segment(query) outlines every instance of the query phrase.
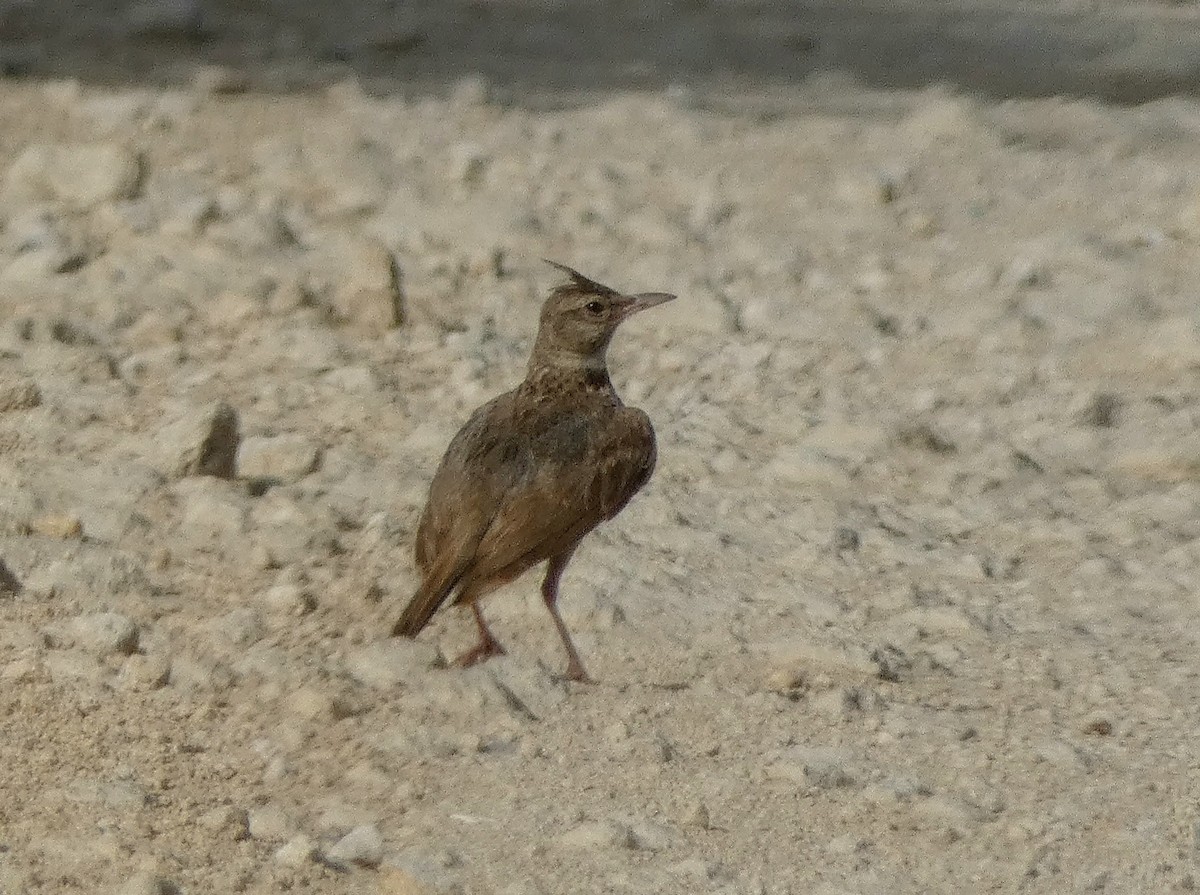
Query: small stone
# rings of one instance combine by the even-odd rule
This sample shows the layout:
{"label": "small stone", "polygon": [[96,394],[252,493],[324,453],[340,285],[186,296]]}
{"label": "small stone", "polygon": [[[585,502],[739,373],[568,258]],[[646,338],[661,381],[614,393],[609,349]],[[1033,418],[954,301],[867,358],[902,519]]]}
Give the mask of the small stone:
{"label": "small stone", "polygon": [[240,436],[238,412],[222,401],[203,408],[186,410],[160,429],[155,439],[160,462],[164,472],[173,477],[195,476],[234,477]]}
{"label": "small stone", "polygon": [[75,272],[86,264],[91,253],[86,237],[72,230],[48,213],[36,214],[32,212],[15,218],[8,228],[10,239],[17,252],[16,257],[3,269],[3,280],[15,283],[31,283],[46,279],[56,274]]}
{"label": "small stone", "polygon": [[1114,726],[1108,718],[1099,714],[1088,719],[1084,724],[1082,729],[1085,734],[1096,736],[1109,736],[1113,734]]}
{"label": "small stone", "polygon": [[153,380],[160,381],[170,375],[170,371],[182,364],[185,356],[181,346],[177,344],[168,344],[156,348],[140,351],[130,355],[121,361],[119,368],[121,377],[130,382],[145,382]]}
{"label": "small stone", "polygon": [[300,585],[291,583],[281,583],[271,587],[263,594],[262,601],[267,610],[276,615],[281,616],[295,617],[304,615],[312,611],[316,607],[316,602],[312,595]]}
{"label": "small stone", "polygon": [[677,838],[675,833],[665,825],[647,820],[643,820],[634,823],[630,829],[632,843],[631,847],[641,851],[662,851],[671,847]]}
{"label": "small stone", "polygon": [[919,606],[902,613],[895,618],[894,624],[900,632],[909,634],[921,642],[946,638],[960,638],[975,630],[976,624],[966,612],[954,606]]}
{"label": "small stone", "polygon": [[1046,763],[1059,772],[1083,772],[1087,770],[1087,765],[1080,750],[1069,743],[1059,740],[1047,739],[1039,743],[1035,743],[1032,750],[1032,754],[1035,759]]}
{"label": "small stone", "polygon": [[[341,801],[330,801],[315,822],[315,827],[317,834],[326,839],[338,840],[355,828],[374,822],[374,817],[368,817],[364,811],[357,807]],[[359,770],[363,769],[360,763]]]}
{"label": "small stone", "polygon": [[936,219],[927,213],[919,212],[912,212],[904,216],[902,220],[903,227],[912,235],[922,238],[928,238],[937,234],[939,227]]}
{"label": "small stone", "polygon": [[275,805],[268,805],[248,811],[248,831],[251,838],[258,840],[284,842],[295,836],[297,831],[293,820],[283,809]]}
{"label": "small stone", "polygon": [[0,559],[0,593],[9,594],[16,594],[20,592],[22,588],[21,582],[2,559]]}
{"label": "small stone", "polygon": [[304,373],[322,373],[344,364],[343,353],[337,336],[325,326],[319,326],[313,322],[287,329],[275,346],[280,358],[291,364]]}
{"label": "small stone", "polygon": [[208,545],[214,541],[227,543],[240,542],[246,528],[245,494],[235,490],[233,483],[206,478],[184,480],[175,486],[182,506],[182,521],[185,535],[199,544]]}
{"label": "small stone", "polygon": [[895,176],[884,173],[878,173],[870,182],[870,192],[877,203],[883,205],[891,204],[900,196],[900,179]]}
{"label": "small stone", "polygon": [[133,90],[119,91],[90,92],[72,97],[61,95],[56,100],[65,106],[82,113],[93,126],[95,133],[114,135],[132,133],[144,121],[150,101],[145,93]]}
{"label": "small stone", "polygon": [[356,827],[344,836],[324,854],[328,860],[337,864],[354,864],[366,867],[376,867],[381,863],[383,856],[383,839],[375,824],[367,824]]}
{"label": "small stone", "polygon": [[320,463],[320,449],[304,435],[290,433],[276,436],[251,436],[243,439],[237,451],[236,469],[239,477],[267,479],[278,481],[296,481],[314,471]]}
{"label": "small stone", "polygon": [[305,506],[279,493],[277,488],[255,502],[250,515],[252,529],[255,540],[263,545],[276,564],[284,567],[329,555],[336,549],[337,533],[333,522],[325,508],[310,504]]}
{"label": "small stone", "polygon": [[458,143],[450,148],[448,163],[448,176],[451,181],[470,187],[476,186],[482,181],[491,159],[478,145],[471,143]]}
{"label": "small stone", "polygon": [[896,439],[898,443],[906,447],[922,450],[935,454],[949,454],[956,451],[957,447],[953,441],[939,432],[931,425],[927,423],[917,423],[901,426],[897,432]]}
{"label": "small stone", "polygon": [[390,639],[371,643],[351,651],[345,658],[346,670],[353,679],[370,687],[385,689],[420,681],[428,677],[428,670],[445,664],[441,656],[431,645],[408,640]]}
{"label": "small stone", "polygon": [[219,210],[217,204],[210,196],[194,195],[183,199],[174,204],[159,226],[163,235],[179,237],[195,236],[203,232],[208,225],[219,218]]}
{"label": "small stone", "polygon": [[197,820],[201,827],[224,838],[234,841],[241,841],[249,836],[248,815],[245,810],[229,805],[221,805],[202,814]]}
{"label": "small stone", "polygon": [[736,212],[736,205],[712,188],[701,189],[693,201],[688,218],[689,226],[693,232],[703,235],[707,234],[727,221]]}
{"label": "small stone", "polygon": [[799,694],[806,688],[806,681],[802,670],[795,667],[780,667],[770,672],[765,683],[768,690],[790,696]]}
{"label": "small stone", "polygon": [[214,298],[206,307],[206,313],[209,321],[213,326],[233,331],[243,328],[247,322],[260,316],[263,307],[262,303],[250,296],[238,291],[226,290]]}
{"label": "small stone", "polygon": [[1120,400],[1118,396],[1109,392],[1098,392],[1092,396],[1081,415],[1082,420],[1085,424],[1099,428],[1109,428],[1116,425],[1118,413],[1120,408]]}
{"label": "small stone", "polygon": [[558,837],[558,842],[564,847],[589,851],[598,851],[615,848],[635,849],[637,845],[630,827],[611,821],[582,823]]}
{"label": "small stone", "polygon": [[911,803],[911,809],[914,815],[925,826],[948,831],[958,839],[968,835],[973,828],[979,825],[981,811],[959,799],[938,794],[934,794],[926,798],[916,800]]}
{"label": "small stone", "polygon": [[711,818],[709,810],[705,803],[700,801],[695,801],[685,811],[681,820],[685,826],[705,830],[711,829]]}
{"label": "small stone", "polygon": [[[698,883],[703,885],[717,878],[723,869],[720,861],[704,860],[697,857],[693,857],[674,863],[667,868],[670,874],[684,882]],[[732,893],[735,890],[724,890]]]}
{"label": "small stone", "polygon": [[876,709],[882,704],[879,696],[872,689],[861,687],[835,687],[821,693],[812,699],[810,704],[815,711],[824,716],[833,719],[844,719],[859,715],[866,711]]}
{"label": "small stone", "polygon": [[840,526],[835,531],[832,540],[832,544],[835,551],[842,552],[851,552],[859,549],[861,541],[858,531],[848,526]]}
{"label": "small stone", "polygon": [[271,570],[279,567],[279,563],[265,544],[257,543],[252,547],[248,556],[247,561],[250,567],[259,570]]}
{"label": "small stone", "polygon": [[797,639],[788,639],[764,644],[762,648],[769,654],[773,666],[782,669],[795,669],[808,680],[819,674],[834,675],[840,677],[871,678],[879,674],[879,662],[864,650],[858,648],[829,646]]}
{"label": "small stone", "polygon": [[847,751],[834,748],[815,747],[811,748],[797,746],[787,750],[779,759],[768,766],[766,772],[767,778],[809,785],[822,789],[828,789],[849,787],[857,784],[857,776],[850,764],[850,757]]}
{"label": "small stone", "polygon": [[615,744],[623,743],[629,740],[631,731],[627,723],[619,719],[606,726],[603,731],[604,738],[607,742]]}
{"label": "small stone", "polygon": [[375,393],[379,388],[376,378],[369,367],[356,365],[341,367],[330,371],[322,377],[322,382],[349,394],[364,395]]}
{"label": "small stone", "polygon": [[71,513],[55,513],[36,517],[29,522],[29,528],[32,533],[47,537],[65,540],[81,539],[83,535],[83,525],[79,516]]}
{"label": "small stone", "polygon": [[347,251],[346,265],[351,274],[335,290],[332,302],[334,314],[344,323],[366,334],[381,335],[401,325],[405,317],[405,299],[403,287],[403,273],[396,258],[386,246],[376,241],[366,241],[350,247]]}
{"label": "small stone", "polygon": [[1182,443],[1178,439],[1163,445],[1138,446],[1117,453],[1112,462],[1113,469],[1123,475],[1164,484],[1176,484],[1200,480],[1200,444],[1194,439]]}
{"label": "small stone", "polygon": [[317,852],[315,844],[309,837],[301,833],[293,837],[275,851],[273,856],[275,863],[289,867],[299,867],[314,859]]}
{"label": "small stone", "polygon": [[0,682],[17,684],[30,682],[36,678],[39,667],[39,662],[35,656],[24,656],[10,661],[0,669]]}
{"label": "small stone", "polygon": [[789,449],[794,458],[793,462],[802,461],[811,463],[816,469],[816,474],[822,476],[829,475],[830,464],[819,462],[822,457],[842,462],[861,463],[886,444],[886,435],[882,428],[867,420],[857,423],[829,420],[808,431],[803,437],[803,447],[819,455],[810,459],[798,454],[794,445]]}
{"label": "small stone", "polygon": [[139,631],[135,623],[125,616],[110,612],[103,612],[77,616],[71,620],[68,629],[76,645],[84,650],[101,655],[118,654],[129,655],[136,651],[139,640]]}
{"label": "small stone", "polygon": [[179,344],[183,338],[183,328],[186,318],[183,314],[162,312],[155,310],[150,310],[141,314],[123,333],[123,341],[128,345],[138,348],[156,348],[166,344]]}
{"label": "small stone", "polygon": [[48,332],[51,339],[60,344],[70,346],[94,346],[100,342],[89,327],[67,317],[57,317],[49,323]]}
{"label": "small stone", "polygon": [[441,887],[420,879],[407,869],[395,866],[385,866],[380,869],[377,879],[377,890],[380,895],[442,895],[446,890]]}
{"label": "small stone", "polygon": [[275,756],[269,760],[263,770],[262,777],[263,782],[269,784],[276,783],[285,778],[289,771],[288,765],[282,756]]}
{"label": "small stone", "polygon": [[840,179],[834,186],[837,197],[844,203],[863,209],[868,209],[877,205],[889,205],[896,201],[901,192],[900,178],[883,172],[864,174],[851,174]]}
{"label": "small stone", "polygon": [[283,315],[293,313],[314,303],[313,296],[303,282],[293,276],[281,278],[276,284],[267,299],[267,308],[272,314]]}
{"label": "small stone", "polygon": [[165,686],[170,676],[170,662],[161,656],[133,653],[125,660],[118,677],[118,681],[122,688],[134,692],[149,692]]}
{"label": "small stone", "polygon": [[33,408],[39,406],[42,401],[41,391],[35,381],[28,379],[18,379],[0,382],[0,413]]}
{"label": "small stone", "polygon": [[1050,285],[1051,277],[1048,269],[1040,262],[1027,258],[1017,258],[1010,263],[1001,275],[1001,281],[1017,289],[1030,289],[1045,288]]}
{"label": "small stone", "polygon": [[287,701],[288,709],[296,716],[306,720],[315,720],[325,717],[332,717],[334,713],[334,700],[328,695],[310,687],[301,687],[289,696]]}
{"label": "small stone", "polygon": [[102,664],[93,656],[71,651],[56,651],[46,655],[44,661],[45,667],[54,683],[59,686],[77,688],[81,682],[89,684],[98,684],[103,676]]}
{"label": "small stone", "polygon": [[249,608],[240,608],[231,611],[208,622],[205,626],[215,646],[225,651],[239,653],[263,638],[264,630],[261,618],[257,612]]}
{"label": "small stone", "polygon": [[202,662],[190,659],[185,656],[177,656],[172,659],[169,681],[170,685],[182,691],[196,692],[201,691],[214,691],[224,689],[231,685],[233,681],[232,674],[226,666],[219,663],[206,661]]}
{"label": "small stone", "polygon": [[36,144],[26,148],[11,165],[5,179],[6,192],[15,193],[27,201],[57,200],[82,209],[136,196],[142,179],[142,162],[138,156],[115,144]]}

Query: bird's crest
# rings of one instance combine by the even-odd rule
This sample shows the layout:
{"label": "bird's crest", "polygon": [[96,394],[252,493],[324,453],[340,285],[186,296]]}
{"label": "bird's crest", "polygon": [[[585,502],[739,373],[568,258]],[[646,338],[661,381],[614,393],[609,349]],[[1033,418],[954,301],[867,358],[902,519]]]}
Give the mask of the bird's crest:
{"label": "bird's crest", "polygon": [[568,290],[600,295],[615,295],[617,291],[585,276],[572,268],[548,259],[542,259],[548,264],[570,277],[570,283],[557,287],[554,291],[564,291]]}

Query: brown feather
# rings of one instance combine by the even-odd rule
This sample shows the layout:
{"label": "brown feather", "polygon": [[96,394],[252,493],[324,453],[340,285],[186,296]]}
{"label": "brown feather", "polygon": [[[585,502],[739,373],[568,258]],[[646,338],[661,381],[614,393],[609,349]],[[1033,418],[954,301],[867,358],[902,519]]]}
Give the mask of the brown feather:
{"label": "brown feather", "polygon": [[[428,501],[418,527],[414,557],[425,578],[394,627],[393,634],[411,637],[420,632],[440,606],[457,590],[456,602],[472,603],[541,562],[550,559],[555,597],[558,577],[578,542],[600,523],[615,516],[648,481],[656,463],[656,441],[646,413],[623,405],[608,376],[604,355],[611,335],[638,297],[659,303],[667,296],[626,297],[558,264],[572,282],[553,291],[542,312],[542,323],[524,383],[480,407],[452,440],[431,483]],[[477,615],[481,629],[480,655],[491,655],[500,649]],[[573,663],[579,661],[550,602]]]}

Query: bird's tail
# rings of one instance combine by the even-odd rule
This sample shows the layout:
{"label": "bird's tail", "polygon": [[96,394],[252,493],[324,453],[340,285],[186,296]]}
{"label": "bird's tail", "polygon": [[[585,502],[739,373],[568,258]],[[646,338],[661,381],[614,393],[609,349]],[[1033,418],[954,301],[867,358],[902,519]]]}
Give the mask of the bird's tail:
{"label": "bird's tail", "polygon": [[428,624],[429,620],[450,594],[457,582],[455,576],[446,581],[446,576],[428,575],[407,605],[392,629],[392,636],[415,637]]}

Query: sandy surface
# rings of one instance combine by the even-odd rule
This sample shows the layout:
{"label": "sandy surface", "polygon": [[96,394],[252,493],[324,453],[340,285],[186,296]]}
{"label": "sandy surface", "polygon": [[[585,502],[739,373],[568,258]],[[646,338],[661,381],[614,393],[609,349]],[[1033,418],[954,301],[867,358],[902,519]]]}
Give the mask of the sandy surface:
{"label": "sandy surface", "polygon": [[[601,13],[544,5],[210,4],[163,3],[106,9],[9,2],[0,13],[0,309],[0,893],[687,893],[1166,892],[1194,890],[1200,873],[1200,748],[1196,747],[1200,560],[1200,102],[1168,96],[1191,76],[1197,7],[1114,3],[1000,8],[944,3],[879,8],[683,3],[666,20],[628,2]],[[439,667],[473,637],[469,619],[448,611],[414,645],[384,636],[414,586],[412,531],[440,451],[473,407],[520,379],[542,295],[556,280],[539,257],[557,258],[623,290],[674,290],[681,299],[624,327],[610,358],[617,387],[656,421],[661,455],[656,477],[624,514],[586,541],[564,580],[564,615],[598,684],[563,684],[563,658],[531,575],[487,603],[509,655],[467,672]]]}

